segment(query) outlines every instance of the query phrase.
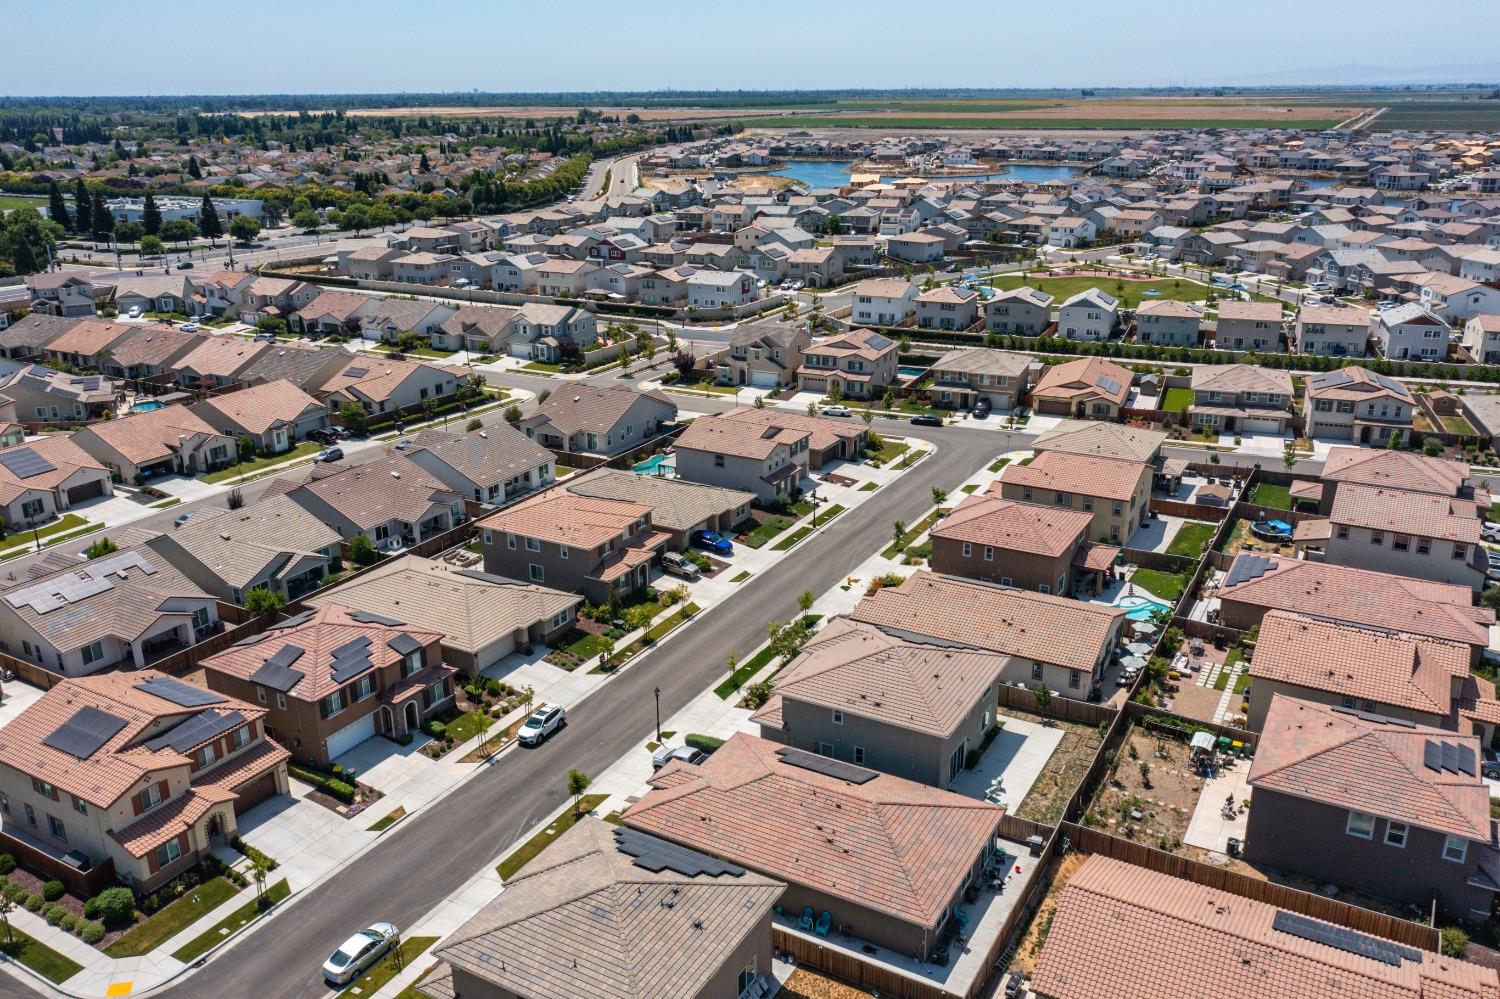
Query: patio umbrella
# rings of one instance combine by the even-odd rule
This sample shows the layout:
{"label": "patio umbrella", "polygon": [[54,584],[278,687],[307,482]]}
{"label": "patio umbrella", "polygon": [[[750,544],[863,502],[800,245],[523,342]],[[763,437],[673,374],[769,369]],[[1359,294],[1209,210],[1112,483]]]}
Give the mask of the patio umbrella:
{"label": "patio umbrella", "polygon": [[1128,654],[1135,656],[1144,656],[1149,654],[1151,650],[1150,644],[1136,642],[1138,643],[1129,643],[1126,647]]}
{"label": "patio umbrella", "polygon": [[1136,634],[1147,635],[1154,634],[1157,630],[1157,626],[1149,621],[1137,621],[1132,623],[1131,628]]}
{"label": "patio umbrella", "polygon": [[1119,665],[1128,670],[1138,670],[1143,668],[1146,662],[1145,658],[1135,655],[1122,658]]}

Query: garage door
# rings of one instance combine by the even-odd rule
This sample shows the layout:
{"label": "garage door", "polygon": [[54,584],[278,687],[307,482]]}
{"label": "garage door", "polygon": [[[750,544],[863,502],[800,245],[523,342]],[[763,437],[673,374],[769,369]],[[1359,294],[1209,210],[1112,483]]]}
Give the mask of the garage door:
{"label": "garage door", "polygon": [[756,387],[771,388],[777,387],[779,383],[776,372],[764,371],[754,371],[751,376],[751,384]]}
{"label": "garage door", "polygon": [[371,737],[375,734],[375,717],[373,712],[330,735],[327,741],[327,753],[330,758],[336,758]]}
{"label": "garage door", "polygon": [[104,480],[97,479],[90,482],[84,483],[69,489],[67,495],[70,504],[74,504],[104,495]]}
{"label": "garage door", "polygon": [[1277,433],[1280,428],[1279,422],[1273,419],[1265,418],[1247,418],[1242,421],[1242,428],[1245,432],[1258,433]]}
{"label": "garage door", "polygon": [[515,651],[515,644],[513,635],[506,635],[478,652],[478,665],[481,670],[497,663]]}
{"label": "garage door", "polygon": [[272,796],[276,792],[275,769],[268,771],[235,789],[237,796],[234,806],[237,817],[242,815],[251,808]]}

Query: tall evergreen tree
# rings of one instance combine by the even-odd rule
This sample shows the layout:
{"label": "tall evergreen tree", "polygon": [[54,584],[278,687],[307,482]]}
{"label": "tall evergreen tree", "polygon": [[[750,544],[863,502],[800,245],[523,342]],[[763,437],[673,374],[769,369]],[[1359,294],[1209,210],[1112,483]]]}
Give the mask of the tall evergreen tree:
{"label": "tall evergreen tree", "polygon": [[23,275],[35,273],[40,269],[37,258],[29,241],[23,235],[18,234],[14,244],[13,262],[16,273]]}
{"label": "tall evergreen tree", "polygon": [[72,222],[58,184],[55,180],[50,183],[49,192],[49,212],[53,221],[67,230],[72,230]]}
{"label": "tall evergreen tree", "polygon": [[142,223],[144,232],[149,235],[159,235],[162,223],[162,217],[152,194],[148,192],[145,196],[143,208]]}
{"label": "tall evergreen tree", "polygon": [[92,221],[91,228],[96,239],[106,238],[113,232],[114,220],[105,203],[104,195],[100,189],[94,189],[92,201]]}
{"label": "tall evergreen tree", "polygon": [[75,178],[74,191],[74,231],[82,233],[87,231],[89,219],[87,206],[91,206],[91,199],[83,178]]}
{"label": "tall evergreen tree", "polygon": [[223,234],[222,223],[209,195],[205,192],[200,208],[199,232],[214,241]]}
{"label": "tall evergreen tree", "polygon": [[201,172],[200,165],[195,156],[190,156],[187,166],[187,172],[190,177],[196,179],[201,179]]}

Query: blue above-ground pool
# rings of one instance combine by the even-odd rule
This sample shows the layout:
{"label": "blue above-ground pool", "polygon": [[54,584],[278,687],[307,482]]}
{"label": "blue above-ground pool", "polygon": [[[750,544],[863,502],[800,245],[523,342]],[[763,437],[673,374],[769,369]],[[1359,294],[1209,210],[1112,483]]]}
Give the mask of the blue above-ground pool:
{"label": "blue above-ground pool", "polygon": [[1291,539],[1293,532],[1292,525],[1282,520],[1276,519],[1257,521],[1251,524],[1250,529],[1253,534],[1266,540],[1283,541]]}

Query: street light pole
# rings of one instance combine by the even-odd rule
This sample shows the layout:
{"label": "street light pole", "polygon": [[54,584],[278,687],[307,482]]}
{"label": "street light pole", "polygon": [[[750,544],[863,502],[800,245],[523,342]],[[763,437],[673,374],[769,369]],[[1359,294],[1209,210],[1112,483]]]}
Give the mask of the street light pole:
{"label": "street light pole", "polygon": [[660,687],[656,686],[654,691],[655,699],[656,727],[657,743],[661,742],[660,704]]}

